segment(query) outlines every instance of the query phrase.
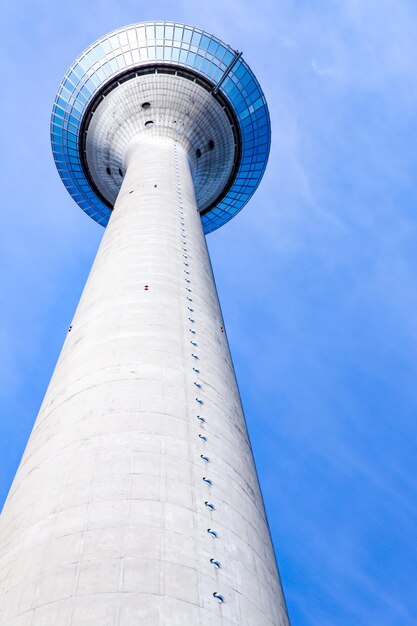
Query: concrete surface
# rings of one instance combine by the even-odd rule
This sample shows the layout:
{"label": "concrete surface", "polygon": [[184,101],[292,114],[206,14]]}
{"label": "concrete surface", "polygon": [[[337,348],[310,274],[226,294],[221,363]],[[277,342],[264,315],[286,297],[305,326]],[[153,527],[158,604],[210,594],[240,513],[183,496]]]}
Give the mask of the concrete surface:
{"label": "concrete surface", "polygon": [[[206,245],[196,203],[188,156],[183,147],[172,138],[144,137],[129,151],[126,175],[114,209],[2,515],[0,530],[0,626],[288,626],[288,622],[273,552]],[[223,604],[212,594],[222,594]]]}

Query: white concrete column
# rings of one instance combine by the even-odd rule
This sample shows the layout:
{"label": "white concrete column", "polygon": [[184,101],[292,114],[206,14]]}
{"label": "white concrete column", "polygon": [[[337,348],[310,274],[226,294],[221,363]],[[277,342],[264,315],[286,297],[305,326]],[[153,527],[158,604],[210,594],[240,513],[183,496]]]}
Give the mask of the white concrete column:
{"label": "white concrete column", "polygon": [[187,155],[183,147],[172,139],[154,137],[132,147],[123,185],[21,463],[2,514],[0,530],[0,626],[284,626],[288,624],[282,593],[204,236],[196,203]]}

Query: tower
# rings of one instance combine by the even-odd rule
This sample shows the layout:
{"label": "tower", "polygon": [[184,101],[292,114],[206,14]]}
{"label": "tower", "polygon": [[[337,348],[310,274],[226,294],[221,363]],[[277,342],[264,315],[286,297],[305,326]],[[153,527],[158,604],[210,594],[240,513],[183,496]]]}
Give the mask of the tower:
{"label": "tower", "polygon": [[240,54],[205,32],[180,24],[157,22],[127,26],[104,36],[82,53],[66,74],[58,90],[52,113],[51,138],[57,168],[68,191],[88,215],[107,228],[2,514],[0,530],[0,626],[288,626],[288,619],[204,235],[230,220],[250,198],[263,175],[269,151],[270,127],[266,102],[256,79]]}

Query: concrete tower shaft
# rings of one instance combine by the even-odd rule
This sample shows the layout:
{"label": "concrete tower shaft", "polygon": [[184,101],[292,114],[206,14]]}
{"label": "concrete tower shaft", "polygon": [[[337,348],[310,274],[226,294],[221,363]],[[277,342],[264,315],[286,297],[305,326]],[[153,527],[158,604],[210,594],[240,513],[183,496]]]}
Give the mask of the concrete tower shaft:
{"label": "concrete tower shaft", "polygon": [[173,138],[145,137],[130,152],[123,185],[3,513],[0,539],[3,600],[0,615],[0,626],[93,626],[168,625],[283,626],[288,624],[276,566],[209,259],[196,202],[187,153]]}

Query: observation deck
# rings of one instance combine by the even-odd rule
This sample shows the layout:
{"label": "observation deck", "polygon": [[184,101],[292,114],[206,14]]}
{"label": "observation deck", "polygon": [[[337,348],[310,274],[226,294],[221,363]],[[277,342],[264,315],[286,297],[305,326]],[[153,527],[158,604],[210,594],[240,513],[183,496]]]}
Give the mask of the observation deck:
{"label": "observation deck", "polygon": [[132,144],[141,134],[172,137],[184,146],[188,153],[198,206],[205,234],[212,232],[227,222],[244,207],[256,189],[264,173],[270,148],[270,121],[266,101],[258,82],[241,54],[206,32],[189,26],[171,22],[147,22],[121,28],[97,40],[80,55],[63,78],[54,103],[51,122],[51,142],[56,166],[68,191],[84,211],[97,222],[106,227],[125,174],[127,155]]}

